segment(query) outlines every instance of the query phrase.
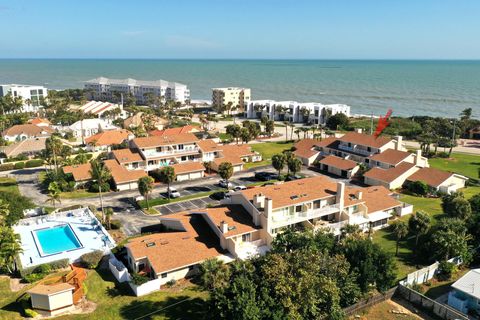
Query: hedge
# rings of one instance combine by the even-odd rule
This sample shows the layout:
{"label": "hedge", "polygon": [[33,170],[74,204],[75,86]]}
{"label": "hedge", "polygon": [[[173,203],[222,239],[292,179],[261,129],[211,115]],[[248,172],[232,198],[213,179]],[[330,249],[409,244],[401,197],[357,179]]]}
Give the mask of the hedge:
{"label": "hedge", "polygon": [[26,168],[32,168],[42,166],[44,164],[44,160],[40,159],[33,159],[28,161],[27,161],[25,165]]}
{"label": "hedge", "polygon": [[103,252],[99,250],[95,250],[95,251],[84,254],[81,256],[81,260],[84,266],[90,269],[95,269],[98,265],[102,258],[103,258],[104,254]]}
{"label": "hedge", "polygon": [[25,167],[25,162],[16,162],[14,165],[14,169],[24,169]]}
{"label": "hedge", "polygon": [[12,163],[4,163],[6,164],[1,164],[0,167],[0,171],[6,171],[13,170],[14,168],[14,164]]}
{"label": "hedge", "polygon": [[27,277],[32,274],[42,274],[47,275],[43,273],[68,267],[70,264],[70,262],[68,258],[64,258],[66,259],[62,259],[43,264],[35,266],[24,268],[21,265],[19,269],[20,274],[23,278]]}

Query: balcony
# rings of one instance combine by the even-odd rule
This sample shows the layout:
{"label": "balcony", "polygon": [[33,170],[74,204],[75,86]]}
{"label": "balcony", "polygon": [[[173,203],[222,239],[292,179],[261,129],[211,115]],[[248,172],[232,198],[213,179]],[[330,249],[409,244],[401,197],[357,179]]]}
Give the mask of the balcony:
{"label": "balcony", "polygon": [[368,156],[369,156],[375,153],[374,151],[368,151],[364,149],[354,147],[350,147],[340,144],[338,145],[338,149],[348,152],[361,155]]}
{"label": "balcony", "polygon": [[284,226],[301,222],[307,220],[329,215],[339,211],[339,207],[338,203],[333,205],[328,205],[321,208],[308,210],[303,212],[296,212],[292,214],[286,215],[276,214],[274,213],[272,217],[272,221],[274,224],[273,228]]}
{"label": "balcony", "polygon": [[243,260],[246,259],[254,257],[259,255],[263,255],[268,251],[268,247],[267,247],[265,242],[262,238],[258,240],[249,242],[242,242],[238,244],[236,244],[236,248],[235,248],[238,258]]}
{"label": "balcony", "polygon": [[180,150],[174,149],[167,150],[159,152],[153,149],[150,149],[142,151],[143,155],[147,158],[153,158],[169,156],[181,155],[183,154],[198,153],[200,148],[196,147],[191,147],[189,148],[185,148]]}

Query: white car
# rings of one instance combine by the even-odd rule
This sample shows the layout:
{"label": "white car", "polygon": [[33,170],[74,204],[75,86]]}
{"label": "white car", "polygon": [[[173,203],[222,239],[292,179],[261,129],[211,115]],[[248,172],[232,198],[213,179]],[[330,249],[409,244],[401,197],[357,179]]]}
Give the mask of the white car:
{"label": "white car", "polygon": [[179,192],[176,188],[172,187],[168,187],[170,188],[167,188],[167,197],[169,192],[170,193],[170,197],[172,198],[176,198],[180,197],[180,193]]}
{"label": "white car", "polygon": [[235,186],[233,189],[233,191],[237,191],[246,190],[247,188],[246,186],[242,185],[237,185],[239,186]]}
{"label": "white car", "polygon": [[232,188],[233,186],[234,185],[230,182],[229,181],[227,186],[227,181],[223,179],[221,180],[220,180],[218,184],[219,184],[220,187],[225,188]]}

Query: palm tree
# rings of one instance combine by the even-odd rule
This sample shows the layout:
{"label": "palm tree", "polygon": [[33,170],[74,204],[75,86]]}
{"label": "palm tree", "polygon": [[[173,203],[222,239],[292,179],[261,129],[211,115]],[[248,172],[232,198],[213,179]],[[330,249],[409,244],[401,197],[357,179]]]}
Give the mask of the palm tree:
{"label": "palm tree", "polygon": [[44,202],[49,203],[51,203],[54,208],[55,209],[56,209],[56,205],[57,203],[61,203],[60,196],[60,191],[57,189],[53,190],[49,190],[49,192],[47,195],[47,200]]}
{"label": "palm tree", "polygon": [[229,179],[232,177],[233,173],[233,167],[231,163],[229,162],[223,162],[219,165],[218,169],[218,173],[221,177],[221,178],[225,180],[227,188],[227,191],[229,188]]}
{"label": "palm tree", "polygon": [[170,199],[171,195],[170,184],[175,181],[176,177],[175,172],[173,167],[168,166],[161,169],[158,173],[159,179],[162,183],[167,184],[168,199]]}
{"label": "palm tree", "polygon": [[395,256],[398,256],[399,244],[400,241],[408,235],[408,226],[406,222],[401,220],[399,220],[392,224],[392,229],[394,234],[396,238],[396,251]]}
{"label": "palm tree", "polygon": [[278,172],[278,179],[280,179],[281,171],[284,167],[286,162],[286,158],[285,155],[280,153],[281,154],[276,154],[272,156],[272,165]]}
{"label": "palm tree", "polygon": [[0,199],[0,226],[3,226],[7,217],[9,214],[9,205],[8,203],[4,203],[2,199]]}
{"label": "palm tree", "polygon": [[285,140],[287,143],[288,139],[288,127],[289,123],[286,121],[283,122],[283,123],[285,126],[285,132],[286,130],[285,135]]}
{"label": "palm tree", "polygon": [[5,226],[0,226],[0,265],[5,266],[8,272],[12,274],[17,270],[16,266],[15,257],[22,252],[22,249],[19,235],[14,233],[13,229],[9,227]]}
{"label": "palm tree", "polygon": [[102,214],[102,221],[104,224],[105,220],[105,215],[102,194],[102,186],[111,178],[111,174],[108,168],[101,162],[97,160],[95,160],[91,162],[91,168],[89,172],[92,178],[92,180],[96,182],[98,186],[99,195]]}
{"label": "palm tree", "polygon": [[147,209],[150,209],[149,204],[149,195],[153,189],[153,187],[154,179],[149,176],[145,176],[138,179],[138,188],[141,195],[145,198],[147,206]]}
{"label": "palm tree", "polygon": [[111,217],[113,216],[114,212],[112,208],[110,207],[108,208],[107,208],[105,212],[106,226],[109,231],[111,228]]}
{"label": "palm tree", "polygon": [[209,174],[211,173],[212,165],[213,164],[212,161],[206,161],[202,163],[204,164],[203,165],[207,171],[208,175]]}
{"label": "palm tree", "polygon": [[296,129],[294,132],[297,136],[297,140],[300,140],[300,129]]}

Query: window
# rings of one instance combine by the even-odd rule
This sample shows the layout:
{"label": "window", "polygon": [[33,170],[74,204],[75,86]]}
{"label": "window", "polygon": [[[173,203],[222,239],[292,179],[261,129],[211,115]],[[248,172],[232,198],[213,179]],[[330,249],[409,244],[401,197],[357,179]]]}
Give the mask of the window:
{"label": "window", "polygon": [[320,200],[315,200],[313,203],[313,208],[316,209],[320,208],[321,202]]}
{"label": "window", "polygon": [[295,207],[295,212],[302,212],[302,205],[299,205]]}
{"label": "window", "polygon": [[187,159],[187,157],[186,156],[182,156],[181,159],[181,161],[186,161]]}
{"label": "window", "polygon": [[184,149],[184,145],[183,144],[179,144],[177,148],[179,150],[183,150]]}
{"label": "window", "polygon": [[169,273],[162,273],[161,276],[161,278],[167,278],[168,274]]}
{"label": "window", "polygon": [[251,240],[251,234],[243,234],[242,237],[242,242],[250,242]]}
{"label": "window", "polygon": [[371,152],[371,147],[367,147],[367,151],[370,152]]}

